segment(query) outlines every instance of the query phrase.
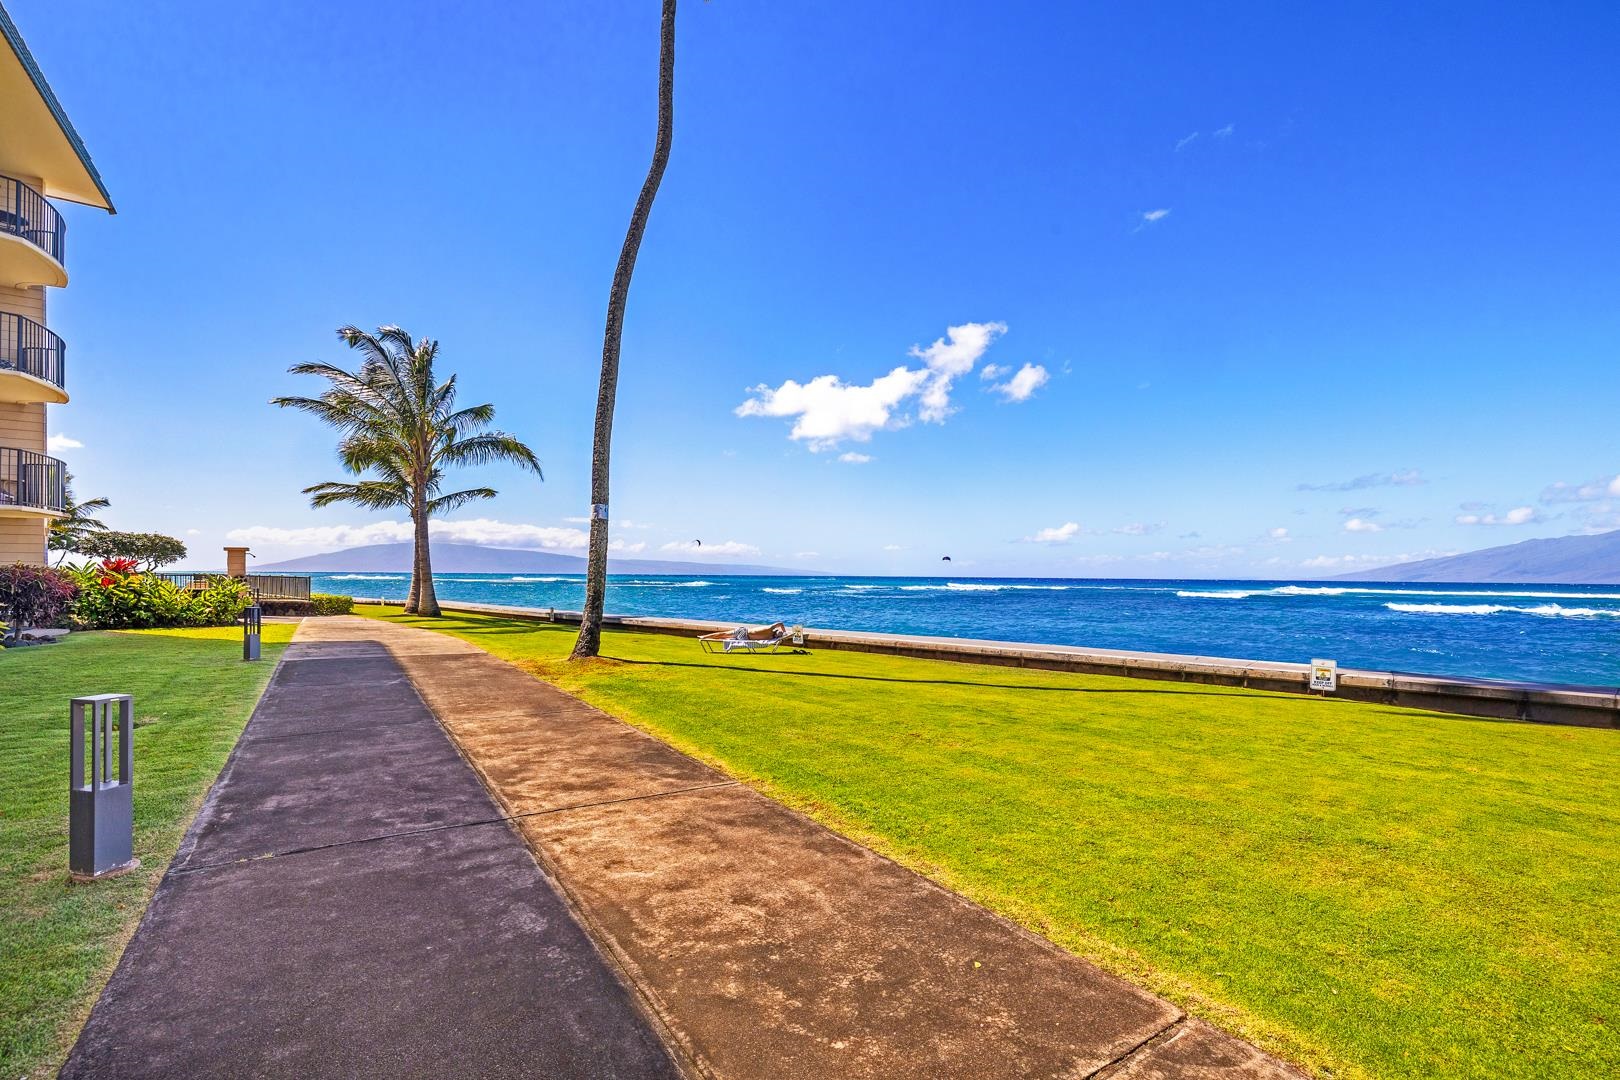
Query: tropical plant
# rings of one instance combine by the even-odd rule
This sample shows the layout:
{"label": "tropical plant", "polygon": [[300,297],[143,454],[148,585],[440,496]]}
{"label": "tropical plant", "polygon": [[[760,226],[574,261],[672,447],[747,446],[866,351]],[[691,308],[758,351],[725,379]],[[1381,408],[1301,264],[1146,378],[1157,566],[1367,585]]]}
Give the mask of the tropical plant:
{"label": "tropical plant", "polygon": [[55,622],[64,616],[77,591],[74,581],[67,575],[53,568],[20,563],[10,566],[0,566],[0,614],[15,632]]}
{"label": "tropical plant", "polygon": [[429,519],[497,494],[493,488],[481,487],[446,493],[441,488],[447,468],[508,460],[543,477],[538,459],[527,446],[508,432],[484,430],[494,421],[494,406],[487,403],[457,410],[455,374],[439,383],[434,371],[439,343],[425,338],[416,340],[398,326],[384,326],[374,335],[346,325],[338,330],[339,338],[362,355],[361,367],[353,373],[327,363],[300,363],[289,371],[326,378],[331,386],[317,398],[290,396],[272,398],[273,405],[305,411],[342,432],[338,450],[343,467],[362,479],[352,482],[323,482],[304,489],[316,508],[347,502],[371,509],[407,509],[413,525],[413,571],[406,611],[435,617],[440,611],[432,579]]}
{"label": "tropical plant", "polygon": [[163,577],[135,570],[130,560],[117,558],[65,569],[64,573],[79,589],[71,611],[76,624],[89,628],[108,629],[231,625],[252,602],[252,593],[243,581],[226,577],[210,577],[201,588],[183,588]]}
{"label": "tropical plant", "polygon": [[656,141],[652,161],[632,213],[611,286],[605,330],[593,442],[590,523],[586,591],[579,633],[569,658],[578,659],[598,656],[606,585],[609,532],[608,508],[611,439],[620,361],[621,338],[628,293],[639,249],[672,146],[676,0],[664,0],[662,7]]}
{"label": "tropical plant", "polygon": [[72,489],[73,477],[70,472],[64,475],[65,493],[64,514],[51,521],[49,528],[48,548],[58,552],[58,566],[70,551],[76,551],[87,535],[107,530],[107,526],[93,515],[110,507],[110,499],[99,497],[77,502]]}
{"label": "tropical plant", "polygon": [[98,560],[119,559],[132,560],[149,572],[187,557],[187,548],[181,540],[160,533],[138,533],[104,529],[87,533],[75,545],[73,551]]}

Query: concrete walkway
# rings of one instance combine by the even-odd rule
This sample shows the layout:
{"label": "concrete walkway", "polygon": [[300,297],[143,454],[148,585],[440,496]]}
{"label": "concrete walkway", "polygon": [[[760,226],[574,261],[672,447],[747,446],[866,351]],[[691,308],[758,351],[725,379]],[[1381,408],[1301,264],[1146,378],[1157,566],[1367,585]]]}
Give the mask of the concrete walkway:
{"label": "concrete walkway", "polygon": [[395,659],[361,624],[341,635],[298,633],[61,1072],[64,1077],[676,1077],[682,1074],[640,1002],[588,935],[413,689]]}
{"label": "concrete walkway", "polygon": [[717,1080],[859,1077],[938,1079],[956,1077],[1298,1078],[1297,1071],[852,842],[463,641],[391,624],[346,617],[305,622],[299,639],[337,650],[386,646],[572,901],[596,940],[626,970],[684,1063]]}

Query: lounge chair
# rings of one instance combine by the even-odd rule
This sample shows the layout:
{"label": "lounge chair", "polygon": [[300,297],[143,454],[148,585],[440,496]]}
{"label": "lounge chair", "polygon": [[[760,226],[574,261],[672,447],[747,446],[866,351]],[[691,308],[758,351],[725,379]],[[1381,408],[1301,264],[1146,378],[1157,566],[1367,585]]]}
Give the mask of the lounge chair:
{"label": "lounge chair", "polygon": [[789,641],[794,633],[780,621],[768,627],[752,630],[744,627],[702,635],[698,640],[705,652],[775,652],[784,643]]}

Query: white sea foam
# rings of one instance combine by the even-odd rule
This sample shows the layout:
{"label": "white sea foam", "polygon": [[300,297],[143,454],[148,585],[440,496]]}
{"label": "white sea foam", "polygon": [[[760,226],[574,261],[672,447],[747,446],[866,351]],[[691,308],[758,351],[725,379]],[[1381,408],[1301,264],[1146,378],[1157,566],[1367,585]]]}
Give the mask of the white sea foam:
{"label": "white sea foam", "polygon": [[804,591],[800,588],[778,588],[764,587],[761,591],[765,593],[785,595],[797,595]]}
{"label": "white sea foam", "polygon": [[1620,609],[1608,609],[1573,607],[1565,607],[1556,603],[1530,606],[1519,606],[1495,604],[1477,604],[1467,605],[1422,603],[1414,604],[1391,602],[1384,605],[1388,610],[1404,613],[1448,615],[1490,615],[1503,613],[1522,614],[1541,617],[1583,618],[1620,617]]}
{"label": "white sea foam", "polygon": [[1244,599],[1256,595],[1256,591],[1236,590],[1212,591],[1198,591],[1182,590],[1175,594],[1181,598],[1214,599]]}
{"label": "white sea foam", "polygon": [[338,575],[330,575],[330,580],[336,581],[343,580],[406,580],[408,575],[400,574],[342,574]]}
{"label": "white sea foam", "polygon": [[560,583],[583,584],[584,578],[573,578],[557,576],[544,576],[536,577],[514,576],[508,579],[509,583]]}
{"label": "white sea foam", "polygon": [[627,587],[640,588],[688,588],[709,587],[717,584],[707,580],[673,582],[667,581],[647,581],[609,582],[611,587],[623,588]]}
{"label": "white sea foam", "polygon": [[968,592],[997,592],[1005,590],[1024,591],[1066,591],[1071,587],[1064,585],[1050,585],[971,583],[948,582],[943,584],[901,585],[897,587],[903,591],[945,591]]}

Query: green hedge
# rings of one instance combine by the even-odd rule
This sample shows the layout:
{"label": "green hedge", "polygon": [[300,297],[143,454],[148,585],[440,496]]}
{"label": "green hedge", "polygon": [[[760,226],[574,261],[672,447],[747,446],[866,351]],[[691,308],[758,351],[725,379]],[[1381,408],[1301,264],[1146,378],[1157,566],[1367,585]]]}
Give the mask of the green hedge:
{"label": "green hedge", "polygon": [[354,601],[350,596],[331,594],[312,593],[310,598],[313,606],[313,613],[318,616],[345,615],[352,613]]}

